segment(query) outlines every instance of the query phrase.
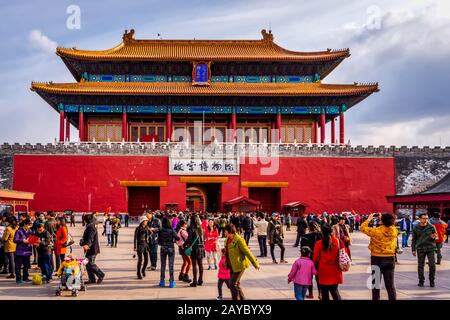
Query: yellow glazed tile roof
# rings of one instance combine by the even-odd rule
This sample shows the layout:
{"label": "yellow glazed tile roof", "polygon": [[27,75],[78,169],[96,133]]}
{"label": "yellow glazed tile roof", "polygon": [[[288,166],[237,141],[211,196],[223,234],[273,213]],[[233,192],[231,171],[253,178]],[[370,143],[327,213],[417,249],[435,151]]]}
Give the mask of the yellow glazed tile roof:
{"label": "yellow glazed tile roof", "polygon": [[68,83],[46,83],[32,82],[31,90],[59,94],[88,94],[123,95],[185,95],[236,96],[339,96],[369,94],[378,91],[378,83],[345,85],[314,83],[212,83],[207,86],[195,86],[188,82],[155,82],[151,83],[145,82],[90,82]]}
{"label": "yellow glazed tile roof", "polygon": [[84,60],[108,60],[167,61],[199,61],[203,60],[220,61],[298,61],[302,62],[315,61],[329,61],[350,56],[349,49],[335,50],[329,49],[325,51],[315,52],[298,52],[286,50],[273,42],[273,34],[262,31],[263,39],[259,40],[137,40],[133,38],[134,34],[134,30],[124,34],[122,43],[110,49],[104,50],[81,50],[74,48],[66,48],[58,47],[57,52],[58,56]]}

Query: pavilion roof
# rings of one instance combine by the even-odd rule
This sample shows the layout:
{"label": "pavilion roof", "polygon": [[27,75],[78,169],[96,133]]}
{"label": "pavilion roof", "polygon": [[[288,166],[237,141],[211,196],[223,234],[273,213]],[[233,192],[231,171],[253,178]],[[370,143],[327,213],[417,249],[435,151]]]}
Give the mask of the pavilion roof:
{"label": "pavilion roof", "polygon": [[261,203],[260,201],[254,200],[249,198],[245,196],[239,196],[237,197],[224,202],[223,204],[226,205],[231,205],[246,202],[244,203],[248,203],[252,205],[260,205]]}
{"label": "pavilion roof", "polygon": [[4,189],[0,189],[0,198],[4,199],[19,200],[33,200],[34,198],[34,194],[36,193],[31,192],[27,192],[14,190]]}
{"label": "pavilion roof", "polygon": [[274,61],[297,62],[314,62],[329,61],[343,59],[350,56],[349,49],[330,50],[315,52],[299,52],[287,50],[274,43],[272,33],[262,30],[263,39],[259,40],[163,40],[159,39],[147,40],[140,40],[134,39],[134,29],[129,32],[125,31],[122,42],[113,48],[105,50],[82,50],[74,48],[66,48],[58,47],[56,53],[62,57],[84,60],[119,61],[199,61],[203,60],[222,61]]}
{"label": "pavilion roof", "polygon": [[31,89],[34,91],[40,91],[57,94],[98,95],[190,95],[221,96],[331,96],[345,96],[369,94],[379,91],[377,83],[341,85],[342,84],[324,84],[320,82],[310,83],[212,83],[206,86],[199,86],[193,85],[189,82],[89,82],[67,83],[46,83],[32,82]]}
{"label": "pavilion roof", "polygon": [[441,201],[450,201],[450,172],[436,183],[420,193],[403,195],[387,196],[388,202],[395,203],[423,203]]}
{"label": "pavilion roof", "polygon": [[433,185],[427,188],[425,191],[421,192],[421,194],[427,194],[446,193],[450,193],[450,172],[443,177],[443,178]]}

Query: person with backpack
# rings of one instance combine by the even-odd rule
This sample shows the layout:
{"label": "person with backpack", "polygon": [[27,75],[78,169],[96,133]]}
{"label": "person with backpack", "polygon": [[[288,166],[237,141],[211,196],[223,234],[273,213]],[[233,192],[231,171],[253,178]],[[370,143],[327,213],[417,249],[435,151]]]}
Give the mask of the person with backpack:
{"label": "person with backpack", "polygon": [[439,265],[441,264],[442,256],[442,247],[446,237],[446,231],[448,226],[449,225],[440,219],[440,214],[439,212],[435,212],[432,219],[430,219],[430,223],[434,226],[437,232],[438,236],[439,237],[435,240],[436,244],[436,248],[437,260],[436,264]]}
{"label": "person with backpack", "polygon": [[384,213],[381,217],[381,225],[379,226],[370,227],[369,224],[374,218],[373,214],[370,215],[368,219],[361,224],[360,228],[362,232],[370,237],[369,249],[371,253],[372,279],[372,300],[380,300],[381,275],[383,277],[389,300],[396,300],[396,291],[394,282],[395,262],[395,256],[396,252],[398,231],[395,225],[395,216],[389,213]]}
{"label": "person with backpack", "polygon": [[60,217],[58,220],[57,225],[58,229],[57,227],[55,246],[56,267],[55,270],[58,270],[62,261],[64,261],[65,255],[67,250],[67,246],[69,237],[68,233],[68,229],[66,225],[66,221],[64,217]]}
{"label": "person with backpack", "polygon": [[189,255],[186,255],[186,252],[184,250],[184,244],[188,238],[187,225],[186,221],[184,220],[180,220],[177,227],[178,228],[177,233],[179,240],[177,241],[177,245],[179,248],[179,253],[182,258],[183,262],[181,268],[178,280],[181,281],[189,283],[193,280],[189,278],[189,272],[192,265],[192,261]]}
{"label": "person with backpack", "polygon": [[173,229],[169,217],[165,216],[162,219],[162,226],[159,232],[158,239],[160,247],[161,270],[159,286],[161,287],[165,287],[165,275],[166,263],[168,259],[169,265],[169,288],[175,288],[176,284],[174,278],[174,262],[175,256],[174,243],[180,239],[175,231]]}
{"label": "person with backpack", "polygon": [[338,289],[338,285],[343,283],[343,276],[339,261],[339,249],[344,247],[343,241],[334,236],[330,224],[325,224],[322,228],[322,232],[323,238],[317,242],[314,249],[313,258],[317,271],[321,294],[322,301],[328,301],[330,293],[334,301],[335,300],[342,300]]}
{"label": "person with backpack", "polygon": [[278,219],[279,217],[278,213],[273,213],[271,221],[268,223],[267,232],[267,238],[269,243],[271,256],[274,264],[278,264],[278,263],[275,257],[274,252],[275,245],[278,245],[281,250],[281,256],[280,263],[289,263],[284,259],[285,249],[283,242],[284,236],[283,227],[281,223]]}

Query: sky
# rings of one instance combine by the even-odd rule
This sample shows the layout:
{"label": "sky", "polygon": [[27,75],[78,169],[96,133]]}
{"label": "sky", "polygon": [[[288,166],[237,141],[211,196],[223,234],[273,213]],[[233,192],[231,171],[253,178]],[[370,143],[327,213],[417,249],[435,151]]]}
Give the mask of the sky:
{"label": "sky", "polygon": [[[276,43],[287,49],[297,51],[318,51],[328,49],[350,48],[351,56],[343,61],[323,82],[330,83],[379,82],[380,90],[346,112],[346,140],[353,145],[450,146],[450,1],[446,0],[326,0],[307,1],[303,0],[238,0],[225,1],[209,0],[121,1],[117,0],[101,1],[62,0],[54,1],[36,0],[32,1],[2,0],[0,4],[0,34],[2,41],[0,52],[0,143],[52,143],[59,134],[59,114],[29,88],[32,81],[75,82],[74,78],[54,51],[57,46],[85,49],[108,49],[120,43],[124,30],[134,28],[136,39],[156,39],[159,33],[163,39],[261,39],[261,29],[271,29]],[[77,139],[76,130],[71,127],[72,140]],[[79,11],[79,20],[73,18],[74,9]],[[79,28],[72,28],[75,22],[79,22]]]}

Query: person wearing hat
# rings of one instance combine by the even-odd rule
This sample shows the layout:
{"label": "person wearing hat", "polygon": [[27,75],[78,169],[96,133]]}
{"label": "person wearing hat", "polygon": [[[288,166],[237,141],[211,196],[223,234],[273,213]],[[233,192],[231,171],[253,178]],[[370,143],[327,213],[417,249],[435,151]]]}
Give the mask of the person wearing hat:
{"label": "person wearing hat", "polygon": [[148,225],[148,218],[145,216],[141,216],[139,219],[139,223],[138,227],[136,227],[134,235],[134,250],[137,254],[138,259],[137,264],[137,276],[139,280],[146,276],[145,271],[147,267],[148,263],[148,253],[149,247],[148,240],[151,234],[151,231]]}
{"label": "person wearing hat", "polygon": [[277,264],[278,263],[275,257],[274,252],[275,244],[279,246],[281,250],[281,256],[280,263],[288,263],[284,258],[285,248],[283,244],[284,235],[282,223],[279,220],[279,213],[272,213],[272,218],[268,225],[267,230],[267,238],[269,243],[271,256],[273,260],[273,263]]}

